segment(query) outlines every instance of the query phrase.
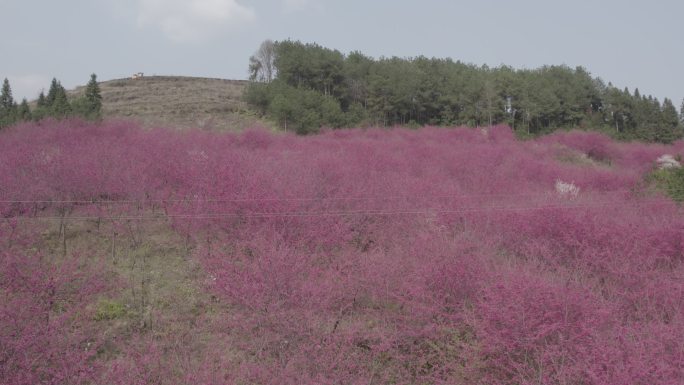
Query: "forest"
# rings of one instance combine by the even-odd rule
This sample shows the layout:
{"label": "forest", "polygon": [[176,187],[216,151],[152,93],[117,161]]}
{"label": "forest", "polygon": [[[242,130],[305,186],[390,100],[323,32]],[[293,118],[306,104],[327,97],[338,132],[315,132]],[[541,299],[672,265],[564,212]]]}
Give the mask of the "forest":
{"label": "forest", "polygon": [[593,76],[583,67],[572,68],[562,65],[552,65],[534,69],[515,69],[504,65],[493,68],[464,63],[459,60],[423,57],[402,58],[396,57],[374,59],[357,51],[347,54],[315,44],[289,40],[273,42],[266,40],[250,59],[249,67],[252,83],[246,93],[246,100],[260,112],[276,120],[283,128],[304,134],[317,131],[320,127],[389,126],[399,125],[413,127],[428,125],[455,126],[465,125],[473,127],[506,124],[523,136],[545,134],[561,128],[577,128],[603,131],[619,139],[651,141],[668,143],[683,136],[681,117],[672,101],[666,98],[661,102],[655,97],[640,94],[639,90],[620,89]]}

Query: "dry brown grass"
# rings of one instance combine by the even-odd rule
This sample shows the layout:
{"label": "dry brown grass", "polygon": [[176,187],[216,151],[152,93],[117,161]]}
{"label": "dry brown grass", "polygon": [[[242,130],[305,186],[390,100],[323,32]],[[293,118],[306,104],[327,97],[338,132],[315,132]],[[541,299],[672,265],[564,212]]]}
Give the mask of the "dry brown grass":
{"label": "dry brown grass", "polygon": [[[239,130],[256,124],[269,125],[259,119],[240,98],[248,81],[205,78],[169,76],[150,76],[137,79],[120,79],[101,82],[100,86],[103,99],[103,113],[105,118],[119,118],[136,120],[148,127],[162,126],[172,128],[196,128],[218,130]],[[69,93],[71,97],[81,96],[86,87],[79,87]]]}

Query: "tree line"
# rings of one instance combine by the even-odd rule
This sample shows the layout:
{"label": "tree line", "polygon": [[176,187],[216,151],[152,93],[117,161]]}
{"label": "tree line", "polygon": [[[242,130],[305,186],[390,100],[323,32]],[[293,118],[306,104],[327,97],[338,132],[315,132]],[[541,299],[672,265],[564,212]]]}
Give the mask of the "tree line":
{"label": "tree line", "polygon": [[53,78],[47,96],[42,90],[33,109],[25,97],[19,104],[14,100],[8,78],[4,79],[0,96],[0,128],[24,121],[39,120],[50,117],[56,119],[63,119],[69,117],[79,117],[90,120],[100,120],[102,113],[102,99],[96,75],[92,74],[83,96],[69,100],[65,89],[57,79]]}
{"label": "tree line", "polygon": [[684,102],[680,115],[671,100],[665,98],[662,103],[657,98],[640,94],[639,90],[620,89],[593,76],[583,67],[571,68],[564,65],[545,66],[537,69],[516,69],[506,66],[493,68],[444,59],[423,57],[407,58],[394,57],[374,59],[357,51],[346,54],[314,44],[288,40],[276,42],[266,40],[250,59],[249,69],[251,82],[245,94],[248,103],[275,120],[285,129],[304,134],[317,131],[321,126],[334,127],[365,125],[394,126],[453,125],[484,126],[505,123],[523,135],[544,134],[559,128],[579,128],[603,130],[623,139],[670,142],[683,136]]}

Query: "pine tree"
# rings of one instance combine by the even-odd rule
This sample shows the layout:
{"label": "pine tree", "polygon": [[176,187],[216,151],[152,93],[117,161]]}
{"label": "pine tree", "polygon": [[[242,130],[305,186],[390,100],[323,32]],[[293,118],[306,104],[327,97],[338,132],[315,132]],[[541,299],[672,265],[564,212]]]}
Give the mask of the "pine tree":
{"label": "pine tree", "polygon": [[39,95],[36,103],[36,107],[31,112],[31,118],[36,121],[38,121],[50,115],[50,108],[47,104],[47,99],[43,90],[42,90]]}
{"label": "pine tree", "polygon": [[[71,115],[72,109],[67,97],[65,88],[61,84],[56,78],[53,78],[50,88],[47,95],[44,99],[44,105],[47,115],[60,119]],[[39,104],[40,102],[40,96],[39,98]]]}
{"label": "pine tree", "polygon": [[31,113],[29,105],[26,98],[24,98],[18,108],[17,113],[17,118],[22,121],[27,121],[31,119]]}
{"label": "pine tree", "polygon": [[10,110],[14,105],[14,100],[12,94],[11,88],[9,82],[7,78],[5,78],[3,83],[2,90],[0,94],[0,108],[3,108],[5,110]]}
{"label": "pine tree", "polygon": [[100,93],[100,89],[98,84],[96,74],[92,73],[91,78],[86,87],[85,95],[86,105],[86,117],[90,119],[98,119],[101,117],[102,101],[102,97]]}
{"label": "pine tree", "polygon": [[68,101],[65,89],[59,84],[55,92],[54,100],[50,107],[51,112],[51,116],[58,118],[63,118],[68,117],[71,113],[71,107]]}
{"label": "pine tree", "polygon": [[58,82],[56,78],[53,78],[47,95],[45,99],[45,105],[46,107],[50,107],[54,104],[57,94],[58,93],[60,88],[62,88],[61,84]]}
{"label": "pine tree", "polygon": [[662,106],[658,112],[659,114],[659,119],[655,122],[654,129],[654,140],[664,143],[670,143],[675,140],[679,136],[677,128],[679,123],[679,119],[677,111],[670,99],[665,98],[663,102]]}
{"label": "pine tree", "polygon": [[0,94],[0,127],[8,126],[16,122],[16,112],[17,108],[13,98],[11,88],[9,82],[5,77]]}
{"label": "pine tree", "polygon": [[663,122],[668,128],[672,128],[676,127],[679,123],[679,115],[674,105],[670,99],[665,98],[663,103],[662,110],[662,118]]}
{"label": "pine tree", "polygon": [[38,97],[37,102],[37,107],[46,107],[47,105],[46,97],[44,91],[41,91],[41,92]]}

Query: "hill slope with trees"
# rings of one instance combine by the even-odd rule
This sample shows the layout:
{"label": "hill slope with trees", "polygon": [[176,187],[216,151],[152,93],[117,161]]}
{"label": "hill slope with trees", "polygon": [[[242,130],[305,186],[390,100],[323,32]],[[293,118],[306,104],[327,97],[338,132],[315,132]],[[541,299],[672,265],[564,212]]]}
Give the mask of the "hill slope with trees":
{"label": "hill slope with trees", "polygon": [[251,83],[246,93],[247,101],[261,112],[273,118],[283,127],[302,133],[314,132],[322,126],[337,127],[361,125],[448,125],[490,126],[496,124],[507,124],[519,132],[532,135],[547,133],[559,128],[580,128],[601,130],[621,139],[636,139],[648,141],[669,142],[683,135],[680,117],[672,101],[666,98],[661,102],[652,96],[641,95],[637,88],[633,93],[627,89],[621,90],[595,77],[582,67],[546,66],[531,70],[520,70],[505,66],[493,68],[446,59],[420,57],[410,58],[372,58],[356,51],[345,56],[339,51],[316,45],[287,40],[278,42],[265,41],[250,60]]}
{"label": "hill slope with trees", "polygon": [[0,127],[9,126],[21,121],[38,120],[46,118],[62,119],[72,117],[80,117],[88,120],[111,119],[128,119],[137,121],[146,126],[159,126],[175,128],[232,129],[239,129],[259,124],[264,125],[242,99],[242,94],[248,81],[191,77],[169,76],[153,76],[134,79],[120,79],[98,82],[94,73],[87,85],[78,87],[73,90],[66,90],[57,79],[53,79],[48,92],[41,92],[37,100],[30,102],[24,100],[19,104],[14,100],[9,82],[5,79],[0,96]]}

